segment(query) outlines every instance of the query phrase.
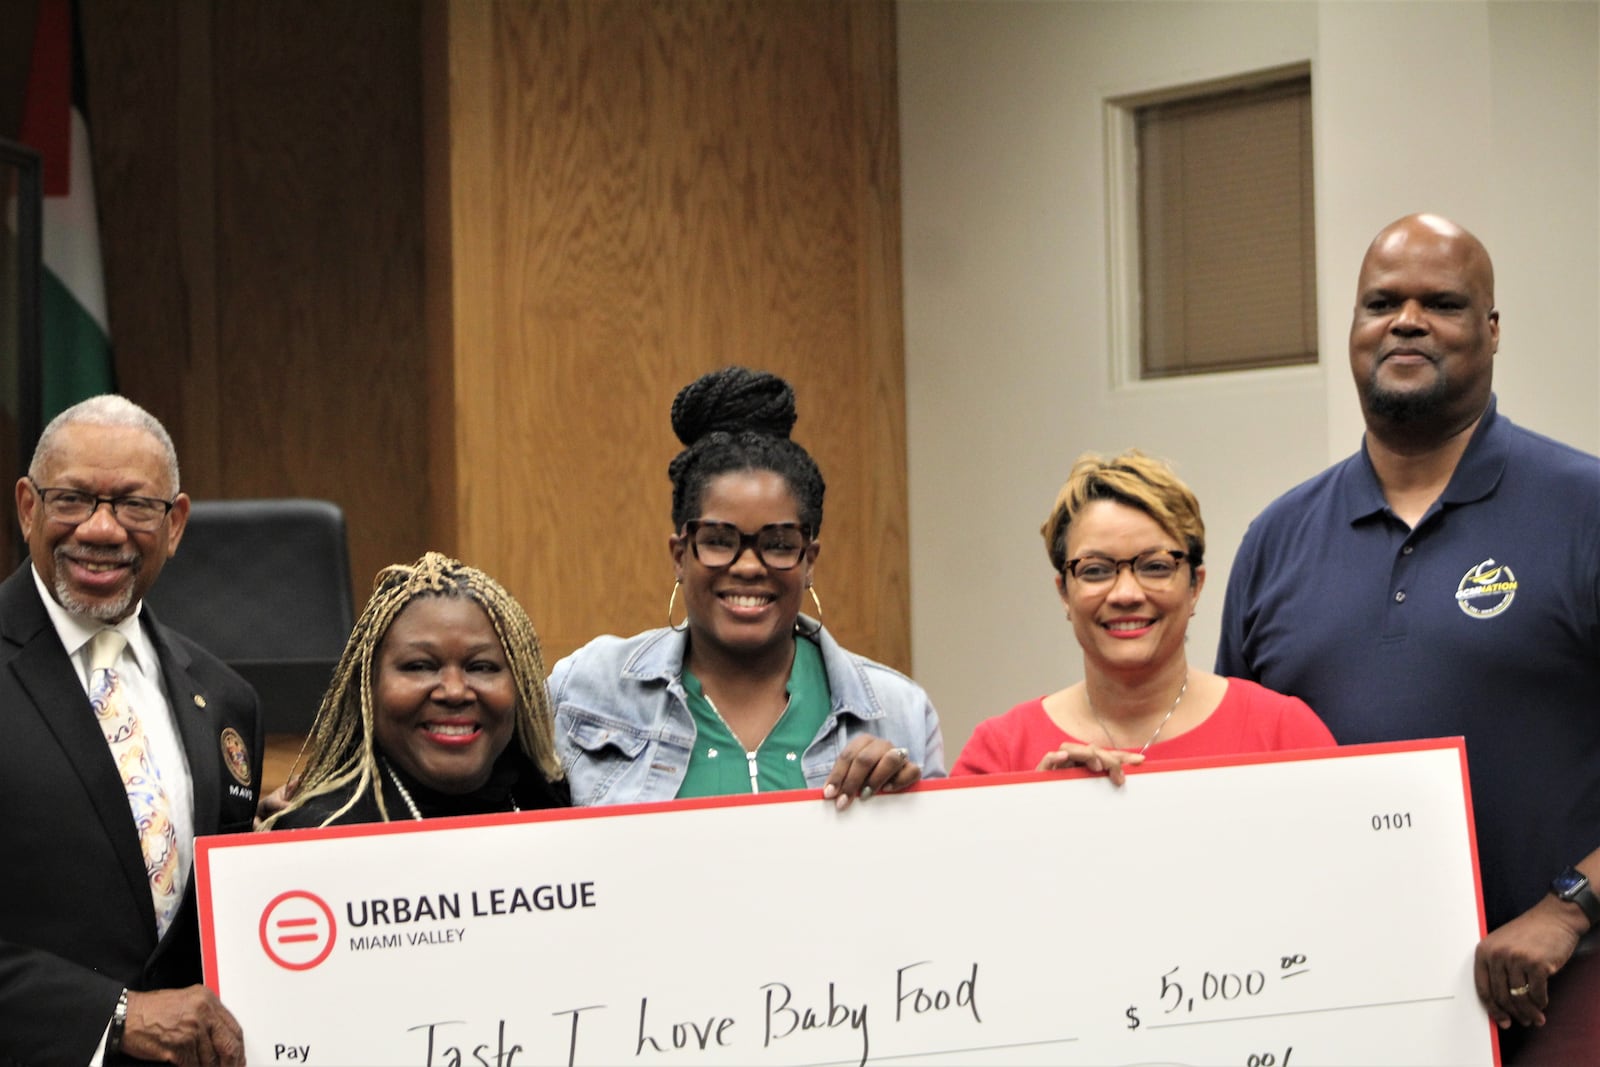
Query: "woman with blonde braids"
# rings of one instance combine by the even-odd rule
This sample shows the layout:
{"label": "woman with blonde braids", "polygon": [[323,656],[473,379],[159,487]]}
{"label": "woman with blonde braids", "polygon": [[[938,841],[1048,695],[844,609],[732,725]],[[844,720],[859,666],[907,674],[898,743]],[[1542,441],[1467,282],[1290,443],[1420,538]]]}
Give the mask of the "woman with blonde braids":
{"label": "woman with blonde braids", "polygon": [[1164,462],[1132,450],[1108,459],[1088,452],[1076,461],[1041,531],[1067,618],[1083,656],[1084,680],[980,723],[952,769],[954,775],[1085,767],[1123,784],[1123,767],[1153,759],[1248,753],[1331,746],[1334,742],[1328,730],[1305,703],[1242,679],[1222,677],[1190,666],[1186,658],[1187,629],[1205,582],[1205,532],[1196,496]]}
{"label": "woman with blonde braids", "polygon": [[347,643],[297,766],[304,763],[292,800],[262,828],[283,829],[568,806],[569,796],[553,743],[551,711],[538,639],[522,606],[486,573],[431,551],[413,564],[385,567]]}

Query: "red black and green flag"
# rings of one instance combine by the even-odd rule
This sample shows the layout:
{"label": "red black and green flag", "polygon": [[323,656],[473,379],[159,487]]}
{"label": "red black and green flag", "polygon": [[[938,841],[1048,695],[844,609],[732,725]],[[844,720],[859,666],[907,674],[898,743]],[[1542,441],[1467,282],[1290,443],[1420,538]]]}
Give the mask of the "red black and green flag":
{"label": "red black and green flag", "polygon": [[40,0],[25,98],[21,141],[40,153],[43,191],[41,303],[42,423],[83,398],[115,390],[86,113],[81,54],[73,5],[67,0]]}

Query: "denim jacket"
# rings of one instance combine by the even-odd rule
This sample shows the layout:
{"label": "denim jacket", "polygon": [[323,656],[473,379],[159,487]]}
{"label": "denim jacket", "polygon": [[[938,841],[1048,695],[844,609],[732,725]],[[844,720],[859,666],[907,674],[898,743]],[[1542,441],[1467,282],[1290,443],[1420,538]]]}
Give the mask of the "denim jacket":
{"label": "denim jacket", "polygon": [[[697,735],[681,678],[688,633],[664,628],[626,638],[602,635],[556,664],[549,679],[555,712],[557,748],[570,785],[573,804],[585,806],[675,799]],[[942,738],[936,712],[924,690],[900,672],[842,649],[820,624],[802,620],[808,634],[814,625],[830,691],[831,711],[803,755],[802,769],[809,787],[821,788],[850,737],[864,733],[882,737],[905,749],[927,778],[944,777]]]}

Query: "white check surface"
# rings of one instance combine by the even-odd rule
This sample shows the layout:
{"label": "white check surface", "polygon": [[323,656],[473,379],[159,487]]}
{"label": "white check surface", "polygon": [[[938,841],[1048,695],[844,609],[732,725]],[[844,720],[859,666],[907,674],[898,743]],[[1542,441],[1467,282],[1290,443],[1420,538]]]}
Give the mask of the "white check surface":
{"label": "white check surface", "polygon": [[250,1064],[572,1065],[779,1064],[1231,1064],[1254,1067],[1495,1063],[1492,1030],[1472,991],[1472,951],[1482,929],[1459,743],[1448,741],[1325,751],[1314,758],[1138,771],[1118,790],[1102,778],[1029,776],[1000,784],[938,786],[859,804],[841,814],[809,792],[775,802],[667,806],[645,813],[590,812],[204,839],[199,869],[209,981],[244,1025]]}

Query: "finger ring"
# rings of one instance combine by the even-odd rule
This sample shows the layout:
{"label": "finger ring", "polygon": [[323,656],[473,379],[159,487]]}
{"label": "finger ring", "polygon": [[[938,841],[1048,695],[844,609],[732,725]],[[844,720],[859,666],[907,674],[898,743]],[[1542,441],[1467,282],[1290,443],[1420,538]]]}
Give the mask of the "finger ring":
{"label": "finger ring", "polygon": [[1527,983],[1508,989],[1508,995],[1516,997],[1526,996],[1530,990],[1530,984],[1525,984]]}
{"label": "finger ring", "polygon": [[903,760],[908,760],[909,756],[907,748],[902,747],[898,747],[891,750]]}

